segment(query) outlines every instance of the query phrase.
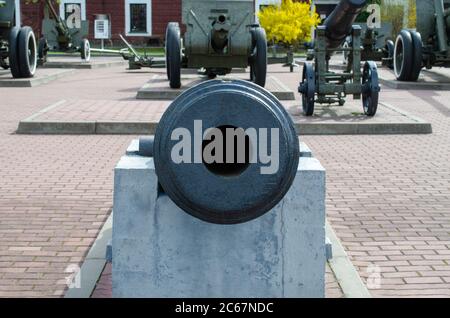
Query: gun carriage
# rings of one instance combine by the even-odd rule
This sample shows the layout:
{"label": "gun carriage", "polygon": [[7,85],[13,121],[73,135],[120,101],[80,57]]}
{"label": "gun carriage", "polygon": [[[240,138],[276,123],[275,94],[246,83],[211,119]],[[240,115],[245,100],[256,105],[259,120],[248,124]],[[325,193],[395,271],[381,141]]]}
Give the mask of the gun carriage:
{"label": "gun carriage", "polygon": [[[366,0],[341,0],[335,9],[326,20],[323,25],[317,28],[313,52],[314,63],[306,61],[304,65],[302,81],[299,87],[299,91],[302,95],[303,112],[307,116],[313,116],[315,103],[324,104],[335,104],[344,105],[346,95],[353,95],[353,99],[362,99],[364,113],[368,116],[374,116],[377,110],[380,87],[378,81],[378,75],[376,63],[372,61],[366,61],[361,71],[361,27],[353,24],[357,17],[361,13],[367,2]],[[346,69],[341,73],[330,70],[330,60],[332,55],[339,51],[347,52],[351,63],[347,64]],[[347,37],[351,36],[351,46],[347,48],[341,48]]]}
{"label": "gun carriage", "polygon": [[[45,0],[44,19],[42,23],[42,36],[39,41],[38,50],[39,64],[44,64],[47,60],[49,50],[50,51],[58,51],[66,53],[80,53],[81,59],[86,61],[90,60],[91,53],[90,48],[90,44],[87,38],[89,30],[89,22],[81,19],[81,13],[76,11],[77,7],[73,7],[73,11],[69,12],[70,26],[67,21],[58,14],[51,0]],[[65,16],[66,12],[61,15]]]}
{"label": "gun carriage", "polygon": [[[386,37],[377,30],[373,28],[367,27],[362,31],[363,35],[361,39],[361,61],[376,61],[382,62],[383,65],[393,69],[393,61],[394,49],[395,45],[394,41],[390,39],[386,39]],[[351,37],[348,37],[344,43],[342,48],[349,49],[352,45]],[[353,63],[349,58],[350,56],[348,51],[344,53],[344,64]],[[380,40],[385,43],[382,45],[380,45]]]}
{"label": "gun carriage", "polygon": [[232,68],[245,68],[250,66],[251,80],[263,87],[266,81],[267,59],[267,44],[265,30],[255,23],[254,0],[182,0],[182,22],[187,28],[182,38],[179,23],[172,22],[168,24],[166,32],[166,66],[171,88],[177,88],[181,87],[180,74],[181,68],[204,69],[209,78],[214,78],[218,75],[225,75],[231,72]]}
{"label": "gun carriage", "polygon": [[15,11],[16,9],[14,0],[0,0],[0,66],[4,69],[10,69],[11,73],[14,78],[27,78],[31,77],[35,74],[37,62],[37,49],[35,36],[31,27],[26,26],[22,27],[16,26],[15,15]]}
{"label": "gun carriage", "polygon": [[450,9],[445,9],[444,5],[448,3],[443,0],[416,0],[417,12],[417,26],[416,30],[411,30],[405,29],[401,31],[396,40],[394,52],[394,72],[398,81],[417,81],[421,71],[423,68],[430,69],[433,67],[450,67],[450,44],[449,40],[450,34]]}

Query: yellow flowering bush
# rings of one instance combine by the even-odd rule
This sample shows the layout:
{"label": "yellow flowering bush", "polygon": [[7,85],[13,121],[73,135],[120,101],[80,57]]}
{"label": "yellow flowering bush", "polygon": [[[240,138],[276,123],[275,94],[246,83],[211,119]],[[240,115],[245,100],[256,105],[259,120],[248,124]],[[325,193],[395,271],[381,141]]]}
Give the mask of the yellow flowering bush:
{"label": "yellow flowering bush", "polygon": [[294,2],[291,0],[283,0],[281,5],[269,6],[260,11],[258,16],[261,26],[265,29],[268,39],[278,43],[282,43],[288,45],[292,45],[301,42],[306,42],[311,40],[311,28],[317,26],[320,22],[320,18],[316,12],[311,12],[311,2]]}

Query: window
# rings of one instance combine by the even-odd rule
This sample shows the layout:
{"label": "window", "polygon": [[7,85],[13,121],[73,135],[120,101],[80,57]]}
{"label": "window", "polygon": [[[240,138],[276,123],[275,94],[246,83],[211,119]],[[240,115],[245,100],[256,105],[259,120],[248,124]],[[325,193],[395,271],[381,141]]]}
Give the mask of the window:
{"label": "window", "polygon": [[20,0],[15,0],[15,25],[17,26],[21,26],[21,15]]}
{"label": "window", "polygon": [[126,34],[128,36],[146,36],[151,35],[151,0],[125,0],[125,12]]}
{"label": "window", "polygon": [[256,22],[260,22],[258,20],[258,13],[263,9],[268,6],[277,5],[281,4],[281,0],[256,0],[255,3],[255,18]]}
{"label": "window", "polygon": [[81,28],[81,21],[86,20],[86,7],[85,0],[60,0],[60,14],[61,18],[65,20],[69,28]]}

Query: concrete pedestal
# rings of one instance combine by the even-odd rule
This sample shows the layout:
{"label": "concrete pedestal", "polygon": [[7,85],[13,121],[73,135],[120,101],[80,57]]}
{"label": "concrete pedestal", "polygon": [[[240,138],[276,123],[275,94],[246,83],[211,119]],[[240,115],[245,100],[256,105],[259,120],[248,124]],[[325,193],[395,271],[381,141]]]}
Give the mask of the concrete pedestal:
{"label": "concrete pedestal", "polygon": [[240,225],[218,225],[206,223],[189,215],[176,206],[159,188],[152,158],[138,156],[129,151],[126,156],[122,157],[115,170],[113,236],[113,265],[112,280],[114,297],[272,297],[325,297],[326,240],[325,235],[325,170],[317,159],[306,156],[300,159],[297,175],[289,192],[275,208],[260,218]]}

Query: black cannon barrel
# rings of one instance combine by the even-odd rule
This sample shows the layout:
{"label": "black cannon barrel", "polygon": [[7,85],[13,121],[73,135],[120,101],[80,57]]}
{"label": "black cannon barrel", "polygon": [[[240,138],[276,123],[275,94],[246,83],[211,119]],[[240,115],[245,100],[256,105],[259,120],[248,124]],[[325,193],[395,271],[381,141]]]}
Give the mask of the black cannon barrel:
{"label": "black cannon barrel", "polygon": [[360,14],[367,3],[367,0],[341,0],[329,17],[325,20],[324,25],[326,28],[327,48],[334,49],[340,46],[345,40],[345,39],[350,33],[352,29],[352,26],[356,19],[359,14]]}

